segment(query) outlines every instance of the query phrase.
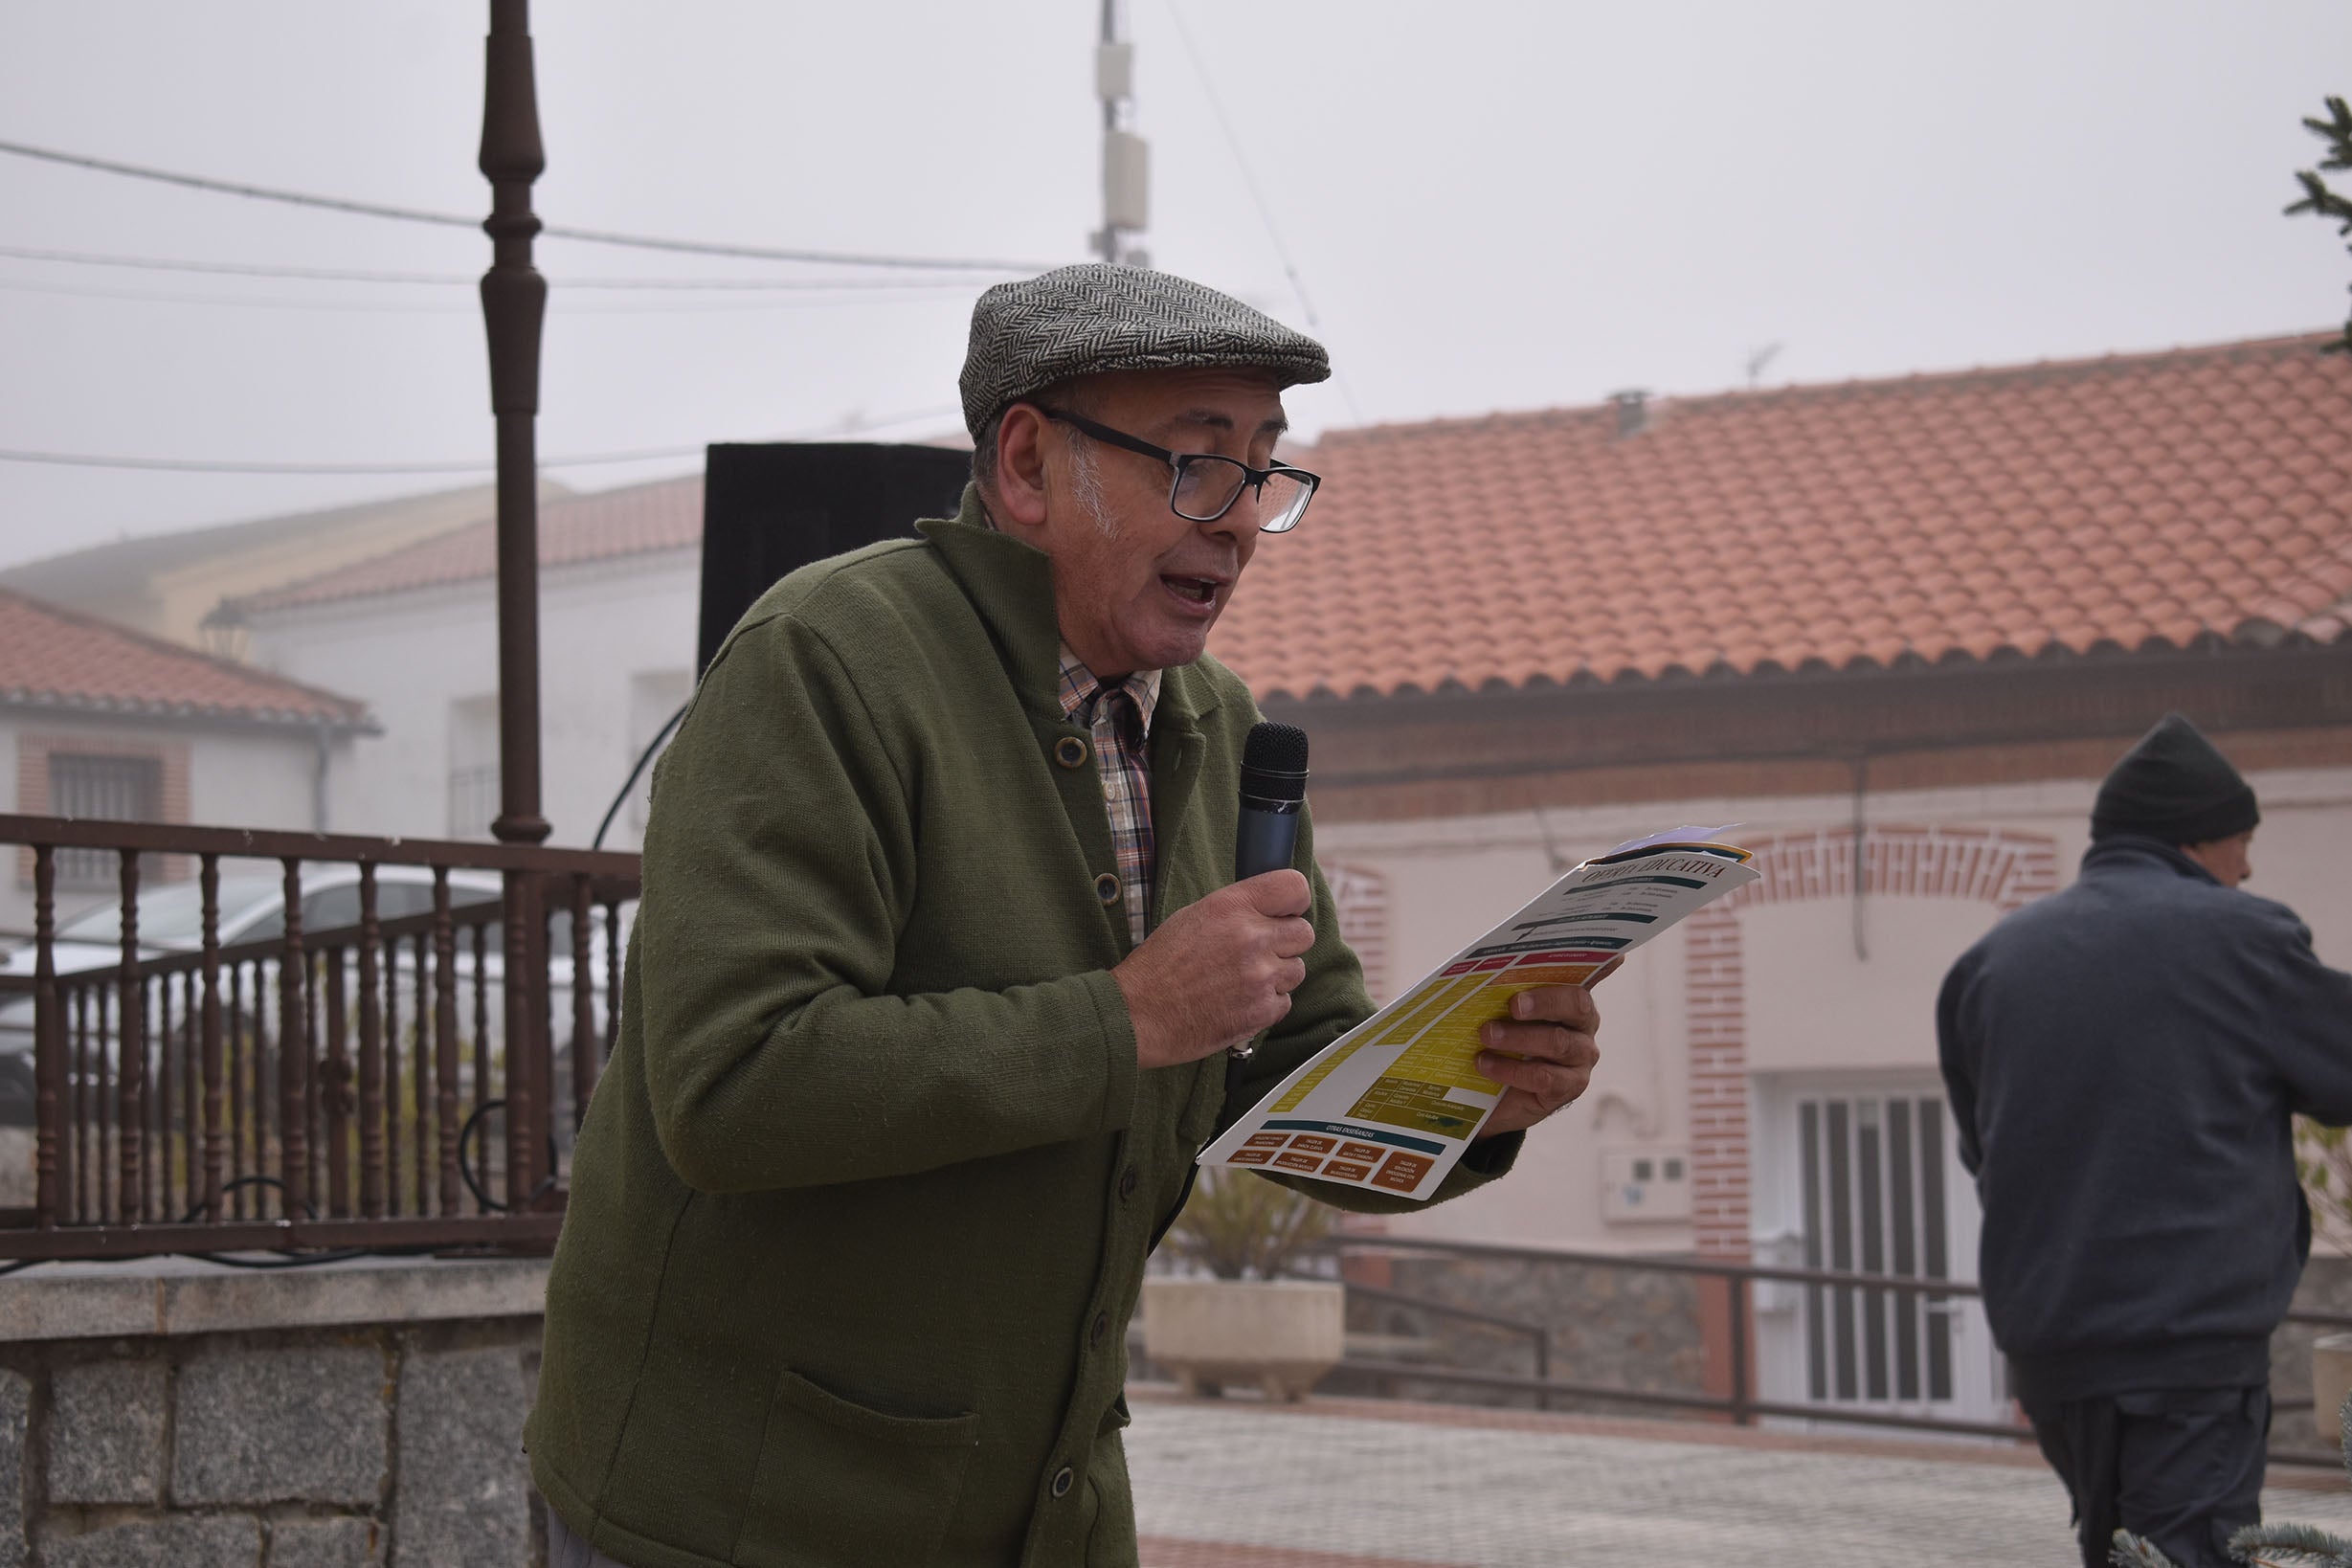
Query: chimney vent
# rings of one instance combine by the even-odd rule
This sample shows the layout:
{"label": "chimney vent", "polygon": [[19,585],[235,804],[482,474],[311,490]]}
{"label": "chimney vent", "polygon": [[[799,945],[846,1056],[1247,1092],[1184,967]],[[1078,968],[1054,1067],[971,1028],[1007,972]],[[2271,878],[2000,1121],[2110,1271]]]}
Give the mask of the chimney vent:
{"label": "chimney vent", "polygon": [[1642,433],[1649,425],[1646,392],[1640,388],[1613,392],[1609,399],[1615,410],[1614,435],[1617,439],[1628,438]]}

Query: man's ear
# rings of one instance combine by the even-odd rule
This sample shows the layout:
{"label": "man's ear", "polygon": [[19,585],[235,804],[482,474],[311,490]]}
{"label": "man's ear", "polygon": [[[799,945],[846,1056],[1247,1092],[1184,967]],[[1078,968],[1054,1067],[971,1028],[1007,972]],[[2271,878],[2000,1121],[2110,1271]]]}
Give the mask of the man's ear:
{"label": "man's ear", "polygon": [[1045,443],[1047,421],[1032,404],[1017,403],[1007,409],[998,421],[996,482],[1000,506],[999,522],[1033,527],[1042,526],[1047,518]]}

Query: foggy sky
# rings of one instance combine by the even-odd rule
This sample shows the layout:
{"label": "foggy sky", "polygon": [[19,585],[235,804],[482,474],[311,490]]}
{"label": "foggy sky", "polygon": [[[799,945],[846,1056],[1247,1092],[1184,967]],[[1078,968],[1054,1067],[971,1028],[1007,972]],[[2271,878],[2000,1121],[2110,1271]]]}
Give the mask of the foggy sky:
{"label": "foggy sky", "polygon": [[[1752,352],[1781,343],[1763,384],[1830,381],[2315,330],[2343,320],[2352,267],[2328,226],[2279,214],[2320,148],[2297,122],[2352,86],[2352,7],[2336,0],[1728,1],[1650,7],[1535,0],[1127,0],[1138,68],[1137,127],[1153,146],[1153,259],[1310,325],[1209,99],[1221,102],[1339,373],[1290,397],[1299,430],[1590,402],[1623,387],[1697,393],[1744,384]],[[550,222],[783,246],[1058,262],[1082,258],[1099,206],[1094,0],[923,0],[826,7],[772,0],[544,0],[533,11],[548,166],[534,206]],[[481,324],[470,288],[203,277],[0,258],[0,448],[119,456],[368,463],[486,459],[492,445]],[[489,196],[476,167],[485,7],[458,0],[0,3],[0,139],[359,199],[479,214]],[[567,279],[844,276],[841,272],[540,242],[551,282],[540,451],[558,458],[862,428],[898,437],[949,431],[973,281],[809,307],[743,309],[746,294],[568,292]],[[481,234],[279,207],[0,157],[0,246],[209,261],[478,275],[489,258]],[[134,534],[461,484],[482,475],[302,477],[128,473],[0,461],[0,565]],[[579,489],[692,470],[676,459],[550,470]]]}

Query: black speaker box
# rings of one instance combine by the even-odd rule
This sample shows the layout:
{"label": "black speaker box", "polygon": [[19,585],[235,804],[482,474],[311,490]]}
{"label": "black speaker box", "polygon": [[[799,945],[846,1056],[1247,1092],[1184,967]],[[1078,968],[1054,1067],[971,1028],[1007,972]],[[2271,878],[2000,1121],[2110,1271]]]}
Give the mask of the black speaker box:
{"label": "black speaker box", "polygon": [[707,448],[697,664],[698,679],[738,619],[767,589],[800,566],[886,539],[911,536],[918,518],[953,516],[971,470],[969,452],[923,445],[858,443],[715,444]]}

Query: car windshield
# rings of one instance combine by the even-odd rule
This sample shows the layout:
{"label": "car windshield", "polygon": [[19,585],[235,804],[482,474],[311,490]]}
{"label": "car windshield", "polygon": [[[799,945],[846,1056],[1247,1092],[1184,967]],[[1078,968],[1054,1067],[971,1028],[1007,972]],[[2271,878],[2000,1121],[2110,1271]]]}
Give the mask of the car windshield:
{"label": "car windshield", "polygon": [[[202,883],[192,881],[144,891],[138,901],[138,933],[142,945],[162,948],[194,948],[202,939]],[[219,881],[219,931],[234,933],[247,916],[282,899],[282,879],[265,874],[222,876]],[[80,943],[119,946],[122,936],[119,903],[108,903],[59,928],[58,939]]]}

